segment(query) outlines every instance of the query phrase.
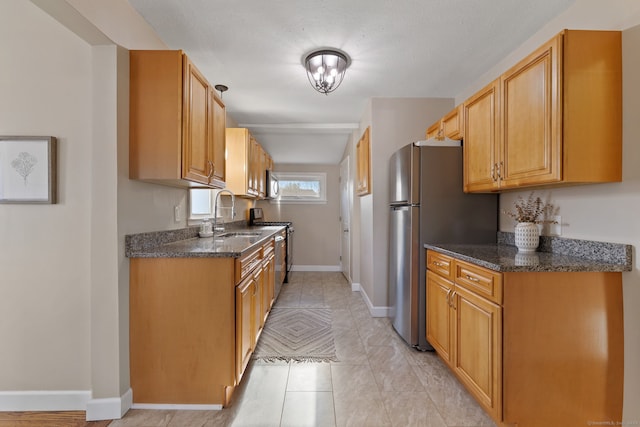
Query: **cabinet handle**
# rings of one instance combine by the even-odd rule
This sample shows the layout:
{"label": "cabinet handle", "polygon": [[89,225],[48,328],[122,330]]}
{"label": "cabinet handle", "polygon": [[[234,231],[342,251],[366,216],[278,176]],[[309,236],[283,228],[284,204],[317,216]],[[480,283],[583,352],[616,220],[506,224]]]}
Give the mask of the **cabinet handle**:
{"label": "cabinet handle", "polygon": [[444,267],[445,265],[446,264],[437,261],[433,261],[432,264],[433,265],[437,267]]}
{"label": "cabinet handle", "polygon": [[455,310],[457,310],[457,308],[455,304],[455,299],[456,291],[453,291],[451,294],[450,300],[451,302],[450,306]]}
{"label": "cabinet handle", "polygon": [[446,297],[446,301],[447,305],[451,307],[451,305],[450,296],[453,289],[449,289],[447,292]]}
{"label": "cabinet handle", "polygon": [[471,276],[467,274],[466,273],[465,278],[468,280],[474,282],[480,282],[480,280],[478,278]]}
{"label": "cabinet handle", "polygon": [[214,163],[210,160],[208,160],[209,170],[209,172],[207,176],[208,180],[209,184],[210,183],[213,176],[215,167]]}
{"label": "cabinet handle", "polygon": [[491,177],[494,182],[497,181],[496,172],[496,170],[497,164],[494,163],[491,168]]}
{"label": "cabinet handle", "polygon": [[503,178],[502,174],[502,170],[504,166],[504,162],[502,161],[499,162],[497,169],[497,178],[500,180],[504,179]]}

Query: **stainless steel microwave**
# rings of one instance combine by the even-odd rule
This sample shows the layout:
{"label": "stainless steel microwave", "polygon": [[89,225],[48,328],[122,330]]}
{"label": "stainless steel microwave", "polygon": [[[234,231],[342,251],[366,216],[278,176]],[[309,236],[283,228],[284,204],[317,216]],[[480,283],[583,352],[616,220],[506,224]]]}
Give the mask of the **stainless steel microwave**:
{"label": "stainless steel microwave", "polygon": [[271,170],[266,170],[266,198],[271,199],[276,199],[279,195],[279,185],[278,180],[273,174]]}

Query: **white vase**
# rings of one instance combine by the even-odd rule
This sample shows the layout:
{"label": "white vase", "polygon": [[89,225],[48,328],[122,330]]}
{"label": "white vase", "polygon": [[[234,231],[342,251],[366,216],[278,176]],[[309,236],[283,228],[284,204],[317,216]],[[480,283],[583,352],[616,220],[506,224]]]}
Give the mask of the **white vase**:
{"label": "white vase", "polygon": [[530,253],[535,252],[539,245],[539,230],[537,225],[532,222],[522,222],[515,225],[515,245],[518,249],[519,252]]}

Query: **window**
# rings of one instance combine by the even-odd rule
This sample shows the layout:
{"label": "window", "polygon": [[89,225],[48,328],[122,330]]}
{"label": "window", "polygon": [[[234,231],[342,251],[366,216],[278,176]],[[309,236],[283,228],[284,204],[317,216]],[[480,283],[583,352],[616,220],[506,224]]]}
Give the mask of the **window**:
{"label": "window", "polygon": [[279,181],[279,197],[271,203],[326,203],[326,173],[308,173],[298,172],[294,173],[284,172],[273,172]]}
{"label": "window", "polygon": [[212,190],[208,189],[190,189],[189,193],[190,207],[190,212],[189,220],[199,220],[212,217],[213,207]]}

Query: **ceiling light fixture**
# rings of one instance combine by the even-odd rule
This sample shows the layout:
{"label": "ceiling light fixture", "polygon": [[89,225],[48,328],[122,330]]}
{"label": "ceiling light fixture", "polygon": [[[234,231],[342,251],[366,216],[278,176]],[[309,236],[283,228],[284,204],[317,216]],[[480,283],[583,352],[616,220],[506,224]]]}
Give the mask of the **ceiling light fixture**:
{"label": "ceiling light fixture", "polygon": [[338,88],[342,81],[346,70],[352,62],[347,54],[334,49],[323,49],[309,53],[304,60],[304,64],[309,81],[315,90],[326,95]]}
{"label": "ceiling light fixture", "polygon": [[213,87],[220,92],[220,97],[222,100],[223,92],[224,92],[228,90],[228,88],[226,85],[218,84]]}

